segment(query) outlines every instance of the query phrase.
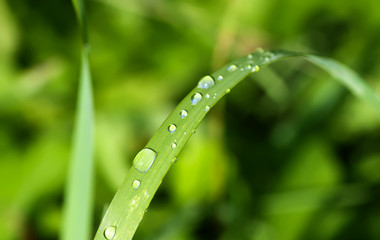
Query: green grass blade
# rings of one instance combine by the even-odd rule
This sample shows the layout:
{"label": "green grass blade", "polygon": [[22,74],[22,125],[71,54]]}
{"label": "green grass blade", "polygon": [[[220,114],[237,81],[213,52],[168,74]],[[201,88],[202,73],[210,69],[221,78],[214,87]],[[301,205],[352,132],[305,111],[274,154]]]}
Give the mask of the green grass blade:
{"label": "green grass blade", "polygon": [[[142,151],[137,154],[133,165],[111,203],[102,221],[94,239],[131,239],[161,182],[177,156],[200,122],[211,108],[238,83],[248,75],[263,66],[287,57],[302,56],[322,67],[336,77],[349,78],[341,81],[356,93],[360,87],[366,89],[364,94],[358,94],[362,99],[379,108],[380,104],[373,92],[366,85],[364,81],[359,78],[344,66],[336,62],[309,55],[283,51],[267,51],[259,50],[254,53],[236,60],[218,70],[208,77],[202,79],[196,88],[191,91],[179,104],[164,122]],[[366,94],[371,95],[369,98]]]}
{"label": "green grass blade", "polygon": [[91,235],[92,212],[93,194],[92,195],[93,187],[93,134],[94,126],[93,103],[90,68],[89,63],[89,53],[85,12],[84,3],[82,0],[72,0],[81,28],[82,38],[83,43],[82,50],[82,54],[81,73],[79,81],[78,98],[76,117],[74,128],[74,133],[72,145],[72,154],[68,171],[65,193],[64,211],[60,238],[63,240],[83,240],[88,239]]}
{"label": "green grass blade", "polygon": [[340,63],[332,59],[311,55],[305,55],[305,58],[309,61],[322,68],[328,72],[331,76],[344,85],[356,96],[360,99],[366,102],[373,107],[376,112],[380,115],[380,98],[356,73],[347,67]]}
{"label": "green grass blade", "polygon": [[72,155],[68,172],[67,183],[66,187],[63,226],[61,234],[61,239],[68,240],[76,239],[81,240],[89,239],[91,229],[90,227],[92,220],[91,216],[92,208],[93,156],[93,129],[94,127],[91,79],[88,60],[88,53],[84,48],[82,55],[82,63],[79,89],[78,96],[78,102],[74,132],[72,151]]}

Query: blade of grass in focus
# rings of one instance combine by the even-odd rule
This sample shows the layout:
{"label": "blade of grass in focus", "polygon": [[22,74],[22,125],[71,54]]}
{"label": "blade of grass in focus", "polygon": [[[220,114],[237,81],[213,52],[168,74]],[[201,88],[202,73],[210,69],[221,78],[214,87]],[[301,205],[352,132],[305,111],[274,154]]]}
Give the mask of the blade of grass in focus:
{"label": "blade of grass in focus", "polygon": [[176,160],[177,156],[200,122],[211,108],[238,83],[251,73],[257,71],[263,66],[288,57],[301,56],[328,71],[333,77],[337,79],[357,96],[371,105],[380,113],[380,100],[359,76],[343,65],[333,60],[316,56],[285,51],[265,51],[261,49],[251,54],[233,61],[212,74],[201,79],[197,86],[185,97],[168,117],[148,143],[144,149],[139,152],[133,161],[133,165],[111,203],[96,233],[95,239],[121,239],[126,240],[132,238],[149,204],[167,172]]}
{"label": "blade of grass in focus", "polygon": [[67,176],[64,207],[64,213],[61,234],[61,239],[66,240],[84,240],[89,238],[91,234],[92,212],[93,168],[93,131],[94,127],[93,106],[91,80],[89,61],[89,51],[87,35],[87,31],[85,17],[84,4],[82,0],[74,1],[73,2],[81,27],[83,44],[82,49],[82,53],[81,72],[79,81],[78,98],[76,113],[76,119],[74,125],[74,132],[71,157]]}

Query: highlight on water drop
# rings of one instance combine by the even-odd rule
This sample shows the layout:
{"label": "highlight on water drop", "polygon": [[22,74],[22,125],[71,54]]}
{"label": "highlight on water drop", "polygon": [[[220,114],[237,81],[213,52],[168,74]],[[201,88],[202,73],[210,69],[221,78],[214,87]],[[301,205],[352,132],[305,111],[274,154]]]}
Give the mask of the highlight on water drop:
{"label": "highlight on water drop", "polygon": [[113,239],[116,234],[116,227],[114,226],[111,226],[107,227],[104,231],[104,237],[108,240],[109,240]]}
{"label": "highlight on water drop", "polygon": [[252,67],[251,72],[258,72],[260,69],[261,68],[257,65],[256,65]]}
{"label": "highlight on water drop", "polygon": [[177,145],[176,143],[172,143],[171,146],[172,149],[174,149],[178,146]]}
{"label": "highlight on water drop", "polygon": [[211,76],[208,75],[204,77],[199,81],[198,86],[198,88],[204,89],[208,89],[214,86],[215,85],[215,81],[214,80]]}
{"label": "highlight on water drop", "polygon": [[137,154],[133,161],[133,165],[137,171],[138,170],[140,172],[146,172],[149,170],[156,158],[157,154],[155,151],[149,148],[144,148]]}
{"label": "highlight on water drop", "polygon": [[220,74],[217,78],[218,82],[219,81],[223,80],[223,76],[221,75]]}
{"label": "highlight on water drop", "polygon": [[136,180],[133,181],[132,186],[134,189],[138,189],[141,183],[140,181],[136,179]]}
{"label": "highlight on water drop", "polygon": [[191,100],[192,105],[196,105],[199,101],[200,102],[202,98],[202,94],[198,93],[196,93],[192,95]]}
{"label": "highlight on water drop", "polygon": [[168,130],[170,133],[174,133],[175,132],[177,127],[176,126],[175,124],[170,124],[168,128]]}

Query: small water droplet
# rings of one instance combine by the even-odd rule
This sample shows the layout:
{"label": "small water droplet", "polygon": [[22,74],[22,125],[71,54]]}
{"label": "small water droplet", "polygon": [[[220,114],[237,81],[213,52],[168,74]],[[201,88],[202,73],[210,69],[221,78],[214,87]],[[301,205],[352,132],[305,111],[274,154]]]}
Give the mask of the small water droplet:
{"label": "small water droplet", "polygon": [[210,96],[211,95],[207,94],[206,93],[205,98],[209,98]]}
{"label": "small water droplet", "polygon": [[253,57],[252,53],[251,55],[250,53],[247,57],[249,58],[247,59],[252,59]]}
{"label": "small water droplet", "polygon": [[258,72],[260,69],[261,68],[257,65],[255,65],[251,70],[251,72]]}
{"label": "small water droplet", "polygon": [[189,113],[185,110],[181,110],[180,115],[181,118],[185,118],[188,114]]}
{"label": "small water droplet", "polygon": [[196,105],[200,100],[201,102],[202,96],[202,94],[198,93],[196,93],[191,97],[191,101],[193,105]]}
{"label": "small water droplet", "polygon": [[184,135],[188,134],[186,133],[188,132],[184,132]]}
{"label": "small water droplet", "polygon": [[177,162],[177,157],[173,158],[171,163],[174,164]]}
{"label": "small water droplet", "polygon": [[168,130],[170,133],[174,133],[176,130],[176,125],[175,124],[171,124],[170,126],[169,124]]}
{"label": "small water droplet", "polygon": [[157,153],[151,149],[147,148],[144,148],[137,154],[133,161],[133,166],[140,172],[147,172],[152,165],[157,155]]}
{"label": "small water droplet", "polygon": [[206,76],[204,77],[200,80],[198,84],[198,88],[204,89],[208,89],[214,86],[215,84],[214,79],[210,76]]}
{"label": "small water droplet", "polygon": [[212,98],[216,99],[217,93],[214,93],[214,97]]}
{"label": "small water droplet", "polygon": [[144,212],[145,213],[149,210],[147,209],[145,209]]}
{"label": "small water droplet", "polygon": [[232,64],[233,65],[230,65],[227,69],[228,72],[232,72],[236,70],[237,70],[238,67],[236,65]]}
{"label": "small water droplet", "polygon": [[253,68],[251,64],[246,64],[244,67],[245,70],[252,70],[252,68]]}
{"label": "small water droplet", "polygon": [[210,107],[208,106],[206,106],[205,109],[206,112],[210,110]]}
{"label": "small water droplet", "polygon": [[196,132],[196,130],[192,130],[192,134],[195,134]]}
{"label": "small water droplet", "polygon": [[174,149],[178,146],[177,145],[176,143],[172,143],[171,146],[172,149]]}
{"label": "small water droplet", "polygon": [[226,91],[226,93],[230,93],[230,89],[226,89],[225,93]]}
{"label": "small water droplet", "polygon": [[108,240],[113,239],[114,235],[115,237],[116,231],[116,227],[114,226],[111,226],[107,227],[104,231],[104,237]]}
{"label": "small water droplet", "polygon": [[133,181],[132,186],[134,189],[138,189],[141,183],[140,181],[136,179],[136,180]]}
{"label": "small water droplet", "polygon": [[223,76],[221,75],[219,75],[217,79],[219,81],[223,80]]}

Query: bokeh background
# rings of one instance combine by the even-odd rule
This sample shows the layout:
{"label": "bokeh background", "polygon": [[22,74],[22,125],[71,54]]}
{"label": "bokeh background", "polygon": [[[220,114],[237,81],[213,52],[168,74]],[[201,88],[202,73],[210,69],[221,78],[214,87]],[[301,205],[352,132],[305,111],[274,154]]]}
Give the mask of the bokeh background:
{"label": "bokeh background", "polygon": [[[380,239],[380,119],[371,108],[355,98],[326,74],[302,60],[290,59],[263,69],[241,83],[209,112],[164,180],[135,235],[135,239],[187,240],[194,239],[314,240],[321,239]],[[376,0],[347,1],[339,0],[212,0],[208,1],[112,0],[86,1],[87,9],[96,116],[95,181],[93,232],[97,228],[105,209],[125,176],[136,153],[143,147],[180,100],[193,88],[201,77],[226,64],[229,60],[254,51],[257,47],[278,48],[316,53],[339,60],[358,72],[374,89],[380,92],[380,2]],[[80,33],[71,2],[67,0],[0,0],[0,239],[57,239],[61,223],[64,185],[71,145],[80,63]]]}

